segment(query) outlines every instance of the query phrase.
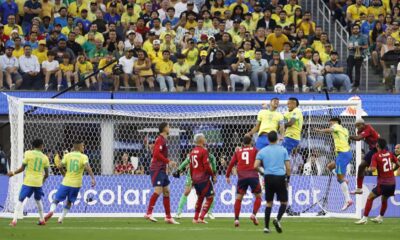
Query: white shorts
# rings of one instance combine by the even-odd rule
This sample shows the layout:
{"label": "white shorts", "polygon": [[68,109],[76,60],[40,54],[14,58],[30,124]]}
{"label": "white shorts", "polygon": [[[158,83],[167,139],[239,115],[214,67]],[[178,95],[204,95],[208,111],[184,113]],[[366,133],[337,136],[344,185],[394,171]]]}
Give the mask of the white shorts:
{"label": "white shorts", "polygon": [[[220,70],[215,69],[211,69],[211,74],[213,75],[217,74],[218,70],[219,72]],[[223,73],[229,74],[230,72],[230,70],[228,69],[224,69],[223,71],[222,69]]]}

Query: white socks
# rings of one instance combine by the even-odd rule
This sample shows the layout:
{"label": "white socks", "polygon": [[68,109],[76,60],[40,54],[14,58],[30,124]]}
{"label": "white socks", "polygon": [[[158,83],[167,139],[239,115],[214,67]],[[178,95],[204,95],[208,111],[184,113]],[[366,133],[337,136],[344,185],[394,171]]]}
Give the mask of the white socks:
{"label": "white socks", "polygon": [[22,209],[21,210],[23,203],[19,201],[18,201],[15,206],[14,211],[13,222],[17,222],[18,216]]}
{"label": "white socks", "polygon": [[341,189],[344,195],[346,202],[351,200],[351,199],[347,183],[346,181],[342,181],[344,182],[340,183]]}
{"label": "white socks", "polygon": [[56,209],[57,205],[57,204],[53,202],[51,205],[50,210],[50,212],[53,212],[53,214]]}
{"label": "white socks", "polygon": [[70,209],[64,208],[63,207],[63,212],[61,216],[58,220],[60,222],[62,222],[65,217],[68,213]]}
{"label": "white socks", "polygon": [[39,217],[40,221],[44,221],[43,206],[42,202],[41,200],[37,201],[36,199],[37,208],[38,208]]}

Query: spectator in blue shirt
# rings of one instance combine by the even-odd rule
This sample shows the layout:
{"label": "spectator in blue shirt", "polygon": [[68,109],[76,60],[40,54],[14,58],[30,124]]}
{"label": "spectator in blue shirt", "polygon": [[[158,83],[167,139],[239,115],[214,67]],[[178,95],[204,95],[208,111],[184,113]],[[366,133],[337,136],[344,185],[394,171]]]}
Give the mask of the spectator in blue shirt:
{"label": "spectator in blue shirt", "polygon": [[[348,43],[349,55],[347,59],[347,73],[353,85],[353,90],[357,92],[360,84],[361,72],[361,68],[365,55],[365,51],[368,47],[368,40],[365,36],[360,33],[360,26],[355,24],[352,28],[352,34],[350,38]],[[353,68],[355,71],[355,77],[353,82]]]}
{"label": "spectator in blue shirt", "polygon": [[105,14],[104,16],[104,20],[105,20],[107,24],[113,23],[117,24],[120,23],[121,19],[121,17],[118,13],[117,15],[117,6],[116,2],[112,2],[110,5],[110,12]]}
{"label": "spectator in blue shirt", "polygon": [[374,14],[372,14],[372,13],[368,15],[367,20],[368,21],[364,21],[361,26],[361,33],[367,37],[368,39],[369,37],[370,31],[372,31],[374,27],[375,23],[375,19]]}
{"label": "spectator in blue shirt", "polygon": [[45,16],[42,18],[43,22],[40,26],[40,32],[47,35],[51,33],[51,32],[54,28],[53,24],[49,21],[51,21],[51,18],[49,16]]}
{"label": "spectator in blue shirt", "polygon": [[175,17],[175,8],[171,7],[170,6],[167,10],[167,13],[165,18],[162,22],[162,26],[165,27],[165,26],[168,21],[170,22],[173,29],[175,30],[179,21],[179,18]]}
{"label": "spectator in blue shirt", "polygon": [[340,63],[338,59],[338,53],[334,51],[332,51],[330,55],[331,60],[325,63],[326,79],[326,83],[328,91],[332,92],[335,88],[339,88],[344,87],[347,93],[348,92],[352,92],[350,79],[348,75],[344,73],[344,68]]}
{"label": "spectator in blue shirt", "polygon": [[91,20],[90,22],[87,18],[88,14],[88,10],[84,9],[82,9],[81,12],[81,17],[74,20],[74,26],[75,26],[79,23],[81,23],[82,24],[84,33],[88,32],[90,30]]}
{"label": "spectator in blue shirt", "polygon": [[59,24],[63,27],[67,26],[67,12],[68,14],[67,9],[68,8],[62,7],[59,10],[59,12],[60,16],[55,18],[54,21],[54,25]]}
{"label": "spectator in blue shirt", "polygon": [[30,31],[32,19],[39,16],[40,12],[41,14],[42,7],[41,3],[37,0],[29,0],[24,3],[24,12],[25,14],[23,18],[22,25],[22,26],[24,33],[29,33]]}
{"label": "spectator in blue shirt", "polygon": [[[12,0],[5,0],[0,6],[0,12],[2,20],[1,23],[3,24],[7,24],[7,20],[9,15],[19,16],[18,15],[18,5]],[[18,18],[17,21],[18,23]]]}

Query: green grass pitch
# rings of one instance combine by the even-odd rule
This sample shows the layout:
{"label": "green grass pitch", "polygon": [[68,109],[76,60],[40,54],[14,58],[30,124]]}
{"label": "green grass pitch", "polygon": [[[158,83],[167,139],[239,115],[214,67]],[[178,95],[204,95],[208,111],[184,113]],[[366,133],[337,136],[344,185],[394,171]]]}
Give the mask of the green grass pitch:
{"label": "green grass pitch", "polygon": [[315,240],[313,239],[329,240],[360,239],[365,240],[369,239],[378,240],[400,239],[400,223],[399,219],[385,219],[383,224],[375,224],[369,221],[367,225],[355,225],[353,219],[329,219],[325,218],[321,219],[313,218],[287,218],[282,220],[283,233],[278,235],[271,222],[271,233],[267,234],[262,233],[263,225],[261,217],[259,226],[255,226],[247,219],[241,219],[241,226],[238,228],[234,228],[232,219],[222,218],[218,218],[214,220],[209,220],[209,224],[205,225],[193,225],[188,218],[180,220],[181,225],[168,225],[162,222],[160,217],[158,223],[152,223],[140,218],[67,218],[63,224],[57,224],[55,218],[45,226],[39,226],[35,225],[36,219],[29,218],[19,221],[17,227],[13,228],[8,226],[10,219],[0,219],[0,240],[15,240],[19,239],[34,240],[45,240],[49,239],[62,240],[98,240],[102,239],[113,240],[121,240],[125,239],[134,240],[178,240],[182,239],[189,240],[251,240],[266,239]]}

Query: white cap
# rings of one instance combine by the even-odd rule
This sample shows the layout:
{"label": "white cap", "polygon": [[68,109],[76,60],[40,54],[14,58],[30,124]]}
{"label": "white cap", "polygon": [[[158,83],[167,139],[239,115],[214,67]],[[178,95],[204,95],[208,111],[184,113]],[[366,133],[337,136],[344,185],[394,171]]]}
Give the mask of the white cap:
{"label": "white cap", "polygon": [[157,39],[153,41],[153,45],[157,44],[161,44],[160,40],[157,40]]}
{"label": "white cap", "polygon": [[356,124],[363,124],[366,122],[361,118],[360,118],[356,120],[355,123]]}
{"label": "white cap", "polygon": [[130,31],[127,31],[126,36],[129,36],[129,34],[134,33],[136,32],[132,30],[128,30]]}

